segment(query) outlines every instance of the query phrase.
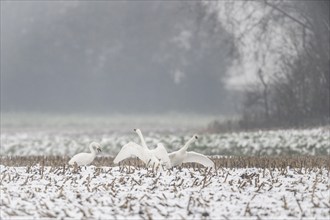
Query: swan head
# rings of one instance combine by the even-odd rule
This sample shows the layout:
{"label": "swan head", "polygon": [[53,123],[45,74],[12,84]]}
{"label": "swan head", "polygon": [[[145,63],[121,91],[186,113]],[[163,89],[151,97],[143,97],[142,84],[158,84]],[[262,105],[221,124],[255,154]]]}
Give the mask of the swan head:
{"label": "swan head", "polygon": [[197,141],[198,137],[195,133],[194,137]]}
{"label": "swan head", "polygon": [[91,145],[93,148],[99,152],[103,151],[101,149],[101,145],[100,144],[96,142],[92,142]]}
{"label": "swan head", "polygon": [[138,128],[134,128],[134,130],[133,128],[134,132],[139,133],[141,133],[141,130]]}

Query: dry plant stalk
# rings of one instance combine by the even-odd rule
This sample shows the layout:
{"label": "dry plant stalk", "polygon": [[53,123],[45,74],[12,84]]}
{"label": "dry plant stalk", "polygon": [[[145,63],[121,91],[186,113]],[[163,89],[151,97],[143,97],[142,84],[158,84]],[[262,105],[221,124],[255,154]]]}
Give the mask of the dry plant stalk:
{"label": "dry plant stalk", "polygon": [[[238,156],[224,157],[209,157],[216,163],[216,170],[223,168],[245,168],[254,167],[272,170],[276,168],[280,169],[286,173],[287,171],[287,167],[294,168],[302,170],[302,167],[306,168],[306,173],[308,169],[319,168],[324,168],[330,171],[330,156],[285,156],[281,157],[267,156],[246,156],[242,157]],[[69,157],[67,156],[1,156],[1,164],[7,166],[26,166],[28,174],[30,171],[30,167],[38,164],[42,166],[49,166],[59,168],[59,167],[63,168],[63,172],[66,171],[67,166],[63,165],[68,163]],[[132,168],[138,169],[145,166],[141,160],[133,158],[122,161],[121,165],[129,165],[128,169],[128,173],[132,171]],[[104,157],[100,157],[91,164],[98,167],[104,166],[113,167],[113,157],[106,156]],[[183,167],[192,167],[202,172],[202,166],[194,164],[188,163],[183,165]],[[206,172],[211,172],[210,169],[203,169]]]}

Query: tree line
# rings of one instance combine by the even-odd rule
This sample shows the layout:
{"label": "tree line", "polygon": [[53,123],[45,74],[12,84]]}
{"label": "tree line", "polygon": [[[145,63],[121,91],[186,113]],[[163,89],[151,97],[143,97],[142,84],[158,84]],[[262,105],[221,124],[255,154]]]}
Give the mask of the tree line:
{"label": "tree line", "polygon": [[[263,7],[270,7],[283,16],[278,22],[288,22],[295,23],[289,29],[293,50],[296,55],[295,57],[282,55],[279,58],[280,67],[279,72],[267,73],[260,67],[257,73],[258,82],[245,91],[245,97],[243,103],[243,109],[242,118],[239,124],[244,128],[286,127],[288,126],[292,127],[311,126],[329,124],[330,113],[329,96],[330,92],[329,71],[330,62],[329,51],[329,32],[330,28],[329,17],[329,1],[304,1],[299,3],[295,2],[275,2],[262,1]],[[264,38],[270,38],[275,36],[267,35]],[[265,79],[268,74],[268,80]]]}
{"label": "tree line", "polygon": [[232,34],[240,55],[237,60],[237,64],[243,66],[242,70],[237,68],[232,74],[243,74],[253,77],[253,83],[248,83],[242,88],[243,98],[241,109],[241,116],[237,119],[221,123],[217,122],[210,124],[211,129],[218,128],[218,130],[267,128],[284,127],[297,127],[330,124],[330,107],[329,102],[330,98],[329,65],[330,67],[329,44],[330,40],[329,1],[282,1],[256,0],[254,1],[221,1],[205,3],[209,10],[208,18],[216,17],[220,21],[220,25],[226,27]]}

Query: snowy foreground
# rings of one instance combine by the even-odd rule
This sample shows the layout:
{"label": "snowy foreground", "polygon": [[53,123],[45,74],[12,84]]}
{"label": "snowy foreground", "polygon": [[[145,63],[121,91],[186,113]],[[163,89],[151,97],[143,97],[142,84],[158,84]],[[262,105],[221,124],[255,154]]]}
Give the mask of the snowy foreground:
{"label": "snowy foreground", "polygon": [[327,169],[312,168],[308,169],[265,169],[257,168],[235,169],[219,169],[215,171],[203,169],[197,170],[190,168],[175,169],[161,173],[155,173],[144,168],[122,167],[98,167],[90,166],[74,174],[69,169],[36,166],[30,167],[7,167],[0,164],[1,172],[0,186],[1,190],[1,219],[59,218],[70,219],[88,218],[99,219],[329,219],[330,214],[329,173]]}

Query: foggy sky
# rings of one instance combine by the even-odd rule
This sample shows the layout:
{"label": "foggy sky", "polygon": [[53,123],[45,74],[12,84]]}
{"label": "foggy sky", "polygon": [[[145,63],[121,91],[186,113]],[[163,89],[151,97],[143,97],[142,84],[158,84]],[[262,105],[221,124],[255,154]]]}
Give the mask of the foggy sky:
{"label": "foggy sky", "polygon": [[226,90],[223,80],[236,52],[232,37],[219,25],[215,29],[213,21],[204,20],[202,14],[206,12],[195,3],[138,1],[134,2],[100,1],[94,2],[26,1],[1,2],[1,111],[73,112],[108,113],[164,113],[172,111],[181,112],[233,114],[237,107],[237,93]]}

